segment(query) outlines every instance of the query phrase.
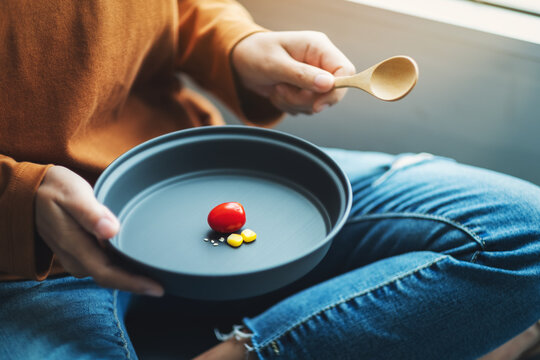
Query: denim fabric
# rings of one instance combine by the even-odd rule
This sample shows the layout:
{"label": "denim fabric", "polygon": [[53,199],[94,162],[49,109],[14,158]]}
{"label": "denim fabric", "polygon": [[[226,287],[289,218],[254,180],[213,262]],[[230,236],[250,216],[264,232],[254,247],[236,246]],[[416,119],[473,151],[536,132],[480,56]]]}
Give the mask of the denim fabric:
{"label": "denim fabric", "polygon": [[90,278],[78,279],[71,277],[61,277],[40,282],[32,281],[0,282],[0,359],[137,359],[124,325],[124,310],[126,306],[127,294],[114,290],[104,289],[96,285]]}
{"label": "denim fabric", "polygon": [[[243,324],[253,332],[252,344],[261,359],[475,359],[524,330],[540,318],[540,188],[512,177],[460,164],[448,159],[424,155],[403,154],[397,157],[384,154],[327,149],[328,153],[342,166],[352,182],[354,201],[350,218],[321,263],[303,279],[275,292],[241,304],[247,315]],[[136,358],[122,320],[128,298],[119,292],[99,288],[91,280],[66,277],[41,282],[25,281],[0,283],[0,359]]]}
{"label": "denim fabric", "polygon": [[304,285],[316,284],[284,300],[257,316],[245,319],[244,323],[254,334],[252,342],[256,352],[264,359],[474,359],[488,352],[534,323],[540,316],[540,189],[532,184],[492,172],[458,164],[448,159],[433,157],[387,172],[396,160],[383,155],[357,154],[330,148],[329,153],[340,163],[351,179],[354,195],[352,213],[344,229],[335,240],[328,254],[319,266],[289,291],[293,293]]}

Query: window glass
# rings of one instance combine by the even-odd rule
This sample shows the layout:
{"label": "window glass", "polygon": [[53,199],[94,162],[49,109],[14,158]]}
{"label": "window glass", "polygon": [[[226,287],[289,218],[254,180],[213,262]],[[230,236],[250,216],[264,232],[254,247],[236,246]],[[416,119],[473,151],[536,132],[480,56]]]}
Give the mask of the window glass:
{"label": "window glass", "polygon": [[493,5],[509,9],[527,13],[534,15],[540,16],[540,0],[471,0],[471,1]]}

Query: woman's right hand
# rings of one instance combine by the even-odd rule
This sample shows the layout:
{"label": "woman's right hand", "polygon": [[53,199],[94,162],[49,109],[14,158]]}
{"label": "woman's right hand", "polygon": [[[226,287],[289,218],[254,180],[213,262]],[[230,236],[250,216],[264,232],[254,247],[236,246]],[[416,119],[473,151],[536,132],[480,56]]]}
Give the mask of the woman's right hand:
{"label": "woman's right hand", "polygon": [[141,294],[156,296],[162,296],[164,291],[161,285],[148,278],[130,273],[117,265],[112,260],[106,253],[101,243],[106,239],[112,238],[119,231],[120,223],[110,210],[98,202],[89,183],[75,173],[66,168],[59,166],[52,166],[47,172],[44,179],[37,192],[35,202],[36,224],[38,233],[53,252],[66,271],[78,278],[90,276],[102,287],[113,288]]}

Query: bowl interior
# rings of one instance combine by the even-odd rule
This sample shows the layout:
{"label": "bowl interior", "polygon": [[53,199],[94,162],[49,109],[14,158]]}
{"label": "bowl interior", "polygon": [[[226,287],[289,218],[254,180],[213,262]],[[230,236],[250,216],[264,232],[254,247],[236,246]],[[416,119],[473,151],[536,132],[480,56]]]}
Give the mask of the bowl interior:
{"label": "bowl interior", "polygon": [[[155,268],[176,273],[200,276],[224,276],[262,271],[295,261],[309,254],[325,244],[348,210],[348,195],[342,174],[334,168],[335,164],[314,146],[277,132],[234,129],[208,129],[170,134],[134,149],[119,158],[104,174],[96,186],[98,198],[119,216],[122,226],[118,236],[111,240],[113,246],[133,260]],[[242,202],[246,210],[247,220],[245,227],[253,230],[259,235],[255,242],[234,249],[219,240],[223,235],[212,233],[206,221],[207,213],[216,205],[228,201]]]}

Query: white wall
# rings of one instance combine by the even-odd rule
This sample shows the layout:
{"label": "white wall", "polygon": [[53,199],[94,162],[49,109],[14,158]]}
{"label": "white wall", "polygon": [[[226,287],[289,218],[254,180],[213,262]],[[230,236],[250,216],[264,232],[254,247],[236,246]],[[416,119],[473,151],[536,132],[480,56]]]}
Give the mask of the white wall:
{"label": "white wall", "polygon": [[[287,117],[277,128],[298,135],[319,145],[395,153],[424,151],[451,157],[463,162],[512,174],[540,184],[540,45],[512,39],[341,0],[242,0],[259,24],[274,30],[317,30],[325,32],[351,60],[359,71],[387,57],[399,54],[411,55],[419,64],[420,78],[416,88],[403,100],[393,103],[388,103],[377,100],[359,90],[350,90],[343,102],[325,112],[314,116]],[[227,121],[234,123],[234,119],[227,115]]]}

